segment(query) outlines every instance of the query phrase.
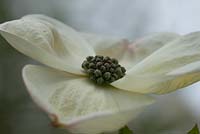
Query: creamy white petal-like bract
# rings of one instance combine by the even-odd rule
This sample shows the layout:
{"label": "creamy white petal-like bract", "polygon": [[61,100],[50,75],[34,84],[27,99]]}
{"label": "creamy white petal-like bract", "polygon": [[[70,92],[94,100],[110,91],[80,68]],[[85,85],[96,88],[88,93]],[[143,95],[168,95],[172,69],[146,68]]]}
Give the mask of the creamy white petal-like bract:
{"label": "creamy white petal-like bract", "polygon": [[[100,35],[88,33],[79,32],[82,37],[93,47],[96,54],[96,55],[111,56],[109,57],[120,59],[124,54],[126,50],[126,47],[129,43],[130,42],[126,39],[121,38],[117,37],[113,37]],[[28,15],[22,18],[32,18],[40,20],[38,21],[43,21],[52,23],[53,24],[60,30],[65,30],[66,25],[61,22],[57,20],[44,15],[40,15],[34,14],[36,15]],[[89,57],[89,54],[88,55]]]}
{"label": "creamy white petal-like bract", "polygon": [[97,133],[115,131],[121,128],[136,116],[146,106],[153,103],[153,99],[150,97],[144,95],[121,90],[116,89],[111,86],[104,86],[106,87],[97,86],[84,77],[79,77],[63,72],[53,69],[45,67],[33,65],[27,65],[23,70],[23,77],[28,90],[30,94],[35,101],[41,107],[47,112],[48,112],[54,123],[59,126],[66,128],[72,132],[76,133],[97,134]]}
{"label": "creamy white petal-like bract", "polygon": [[[167,43],[181,36],[177,34],[169,32],[154,33],[154,34],[144,37],[133,42],[131,42],[127,39],[120,37],[116,37],[101,35],[81,32],[80,35],[81,36],[87,40],[91,47],[92,46],[93,47],[96,54],[97,55],[110,56],[110,57],[118,59],[120,63],[128,69],[132,68],[132,67],[143,59],[148,56],[161,47]],[[58,30],[62,31],[66,29],[66,25],[59,21],[50,17],[42,15],[28,15],[23,18],[33,18],[37,19],[41,21],[49,22],[54,25]]]}
{"label": "creamy white petal-like bract", "polygon": [[118,88],[126,90],[138,92],[143,93],[154,93],[161,94],[170,92],[175,90],[189,85],[200,80],[200,71],[199,73],[200,65],[200,32],[194,32],[181,37],[165,45],[154,53],[143,60],[126,73],[128,74],[123,78],[119,80],[112,83],[112,85]]}
{"label": "creamy white petal-like bract", "polygon": [[93,49],[83,37],[77,32],[71,28],[67,26],[60,28],[59,25],[53,23],[53,22],[42,20],[37,19],[34,17],[23,17],[22,19],[7,22],[0,25],[0,32],[5,39],[15,48],[26,55],[31,57],[36,60],[42,63],[60,70],[66,71],[71,73],[80,74],[84,74],[81,70],[81,64],[85,58],[89,55],[96,55]]}
{"label": "creamy white petal-like bract", "polygon": [[94,49],[97,55],[102,55],[111,57],[120,60],[122,56],[126,53],[126,49],[127,47],[130,43],[128,39],[120,38],[119,37],[105,36],[96,34],[86,33],[81,33],[81,34],[89,43]]}
{"label": "creamy white petal-like bract", "polygon": [[155,33],[142,38],[132,42],[126,39],[120,38],[115,37],[103,36],[92,34],[82,33],[82,36],[86,38],[85,39],[89,41],[89,43],[93,46],[96,53],[96,54],[100,55],[104,55],[112,57],[118,59],[121,65],[123,65],[128,70],[148,56],[152,54],[155,51],[163,46],[167,43],[181,36],[175,33],[166,32],[162,32],[160,33]]}

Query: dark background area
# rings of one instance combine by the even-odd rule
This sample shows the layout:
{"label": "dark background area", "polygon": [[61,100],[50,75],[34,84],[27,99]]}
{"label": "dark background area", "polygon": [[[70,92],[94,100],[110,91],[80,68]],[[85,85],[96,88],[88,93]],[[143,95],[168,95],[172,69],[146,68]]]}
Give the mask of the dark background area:
{"label": "dark background area", "polygon": [[[21,75],[21,70],[24,65],[30,63],[34,63],[29,58],[18,52],[14,49],[0,36],[0,134],[63,134],[67,132],[60,129],[53,128],[50,121],[46,114],[39,109],[32,101],[26,91]],[[0,23],[10,20],[15,18],[11,13],[9,9],[11,1],[7,0],[0,0]]]}

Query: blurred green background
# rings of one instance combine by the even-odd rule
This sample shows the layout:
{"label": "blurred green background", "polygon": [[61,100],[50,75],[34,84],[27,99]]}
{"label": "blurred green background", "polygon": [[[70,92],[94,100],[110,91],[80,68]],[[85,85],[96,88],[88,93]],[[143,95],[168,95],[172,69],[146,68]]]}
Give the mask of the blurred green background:
{"label": "blurred green background", "polygon": [[[33,62],[30,59],[19,53],[9,46],[7,42],[0,36],[0,134],[63,134],[67,132],[57,129],[53,128],[50,124],[48,117],[42,112],[38,108],[31,100],[25,90],[25,87],[22,81],[21,74],[21,70],[24,65],[28,63]],[[11,7],[12,1],[8,0],[0,0],[0,23],[16,18],[11,12],[9,8]]]}
{"label": "blurred green background", "polygon": [[[57,1],[53,0],[0,0],[0,23],[10,20],[22,17],[23,15],[36,13],[45,14],[58,19],[79,30],[89,32],[94,32],[106,35],[110,34],[120,36],[127,37],[133,40],[138,37],[141,37],[151,32],[170,31],[185,33],[200,29],[200,18],[196,12],[200,10],[198,6],[199,3],[193,0],[189,3],[178,0],[171,2],[161,1],[157,0],[150,2],[143,0],[123,0],[125,1],[104,0],[100,1],[96,0],[87,0],[83,1],[79,0],[61,0]],[[0,36],[0,134],[66,134],[67,131],[52,127],[49,119],[46,114],[42,111],[32,102],[25,89],[21,76],[21,70],[24,65],[29,63],[34,64],[38,64],[34,61],[21,54],[9,46],[7,42]],[[157,97],[159,101],[145,110],[138,118],[129,124],[136,134],[185,134],[196,123],[200,123],[200,112],[199,105],[200,99],[199,82],[197,84],[170,94],[159,96]]]}

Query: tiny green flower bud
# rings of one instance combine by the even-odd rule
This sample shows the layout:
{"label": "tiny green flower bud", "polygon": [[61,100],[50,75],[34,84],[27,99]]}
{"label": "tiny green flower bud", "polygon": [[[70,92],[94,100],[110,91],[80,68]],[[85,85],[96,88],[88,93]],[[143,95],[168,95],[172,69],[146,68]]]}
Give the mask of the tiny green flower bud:
{"label": "tiny green flower bud", "polygon": [[123,67],[121,67],[123,73],[127,72],[125,71],[127,70]]}
{"label": "tiny green flower bud", "polygon": [[118,66],[116,64],[112,63],[111,66],[112,68],[116,68]]}
{"label": "tiny green flower bud", "polygon": [[117,67],[116,70],[117,75],[122,76],[123,73],[121,67]]}
{"label": "tiny green flower bud", "polygon": [[93,56],[90,56],[86,57],[87,61],[91,61],[93,58]]}
{"label": "tiny green flower bud", "polygon": [[95,61],[98,62],[102,60],[100,58],[96,58]]}
{"label": "tiny green flower bud", "polygon": [[100,77],[102,74],[100,70],[96,69],[94,72],[94,74],[96,77]]}
{"label": "tiny green flower bud", "polygon": [[107,68],[105,69],[109,69],[111,67],[109,63],[106,63],[103,65]]}
{"label": "tiny green flower bud", "polygon": [[116,79],[120,78],[119,77],[115,72],[114,74],[111,75]]}
{"label": "tiny green flower bud", "polygon": [[89,62],[85,61],[82,63],[82,68],[87,69],[89,65]]}
{"label": "tiny green flower bud", "polygon": [[105,56],[103,60],[106,61],[110,60],[110,59],[107,55],[106,58]]}
{"label": "tiny green flower bud", "polygon": [[116,70],[114,68],[110,68],[110,72],[112,73]]}
{"label": "tiny green flower bud", "polygon": [[101,62],[97,62],[96,67],[98,68],[102,67],[100,66],[104,64]]}
{"label": "tiny green flower bud", "polygon": [[87,72],[90,76],[91,75],[93,74],[95,70],[93,69],[88,69]]}
{"label": "tiny green flower bud", "polygon": [[103,64],[100,68],[101,71],[104,72],[106,71],[106,68]]}
{"label": "tiny green flower bud", "polygon": [[112,58],[112,62],[115,64],[118,64],[118,61],[114,58]]}
{"label": "tiny green flower bud", "polygon": [[95,64],[93,63],[89,63],[89,68],[94,68],[95,66]]}
{"label": "tiny green flower bud", "polygon": [[99,78],[97,78],[96,82],[99,86],[100,85],[104,83],[104,79],[101,77]]}
{"label": "tiny green flower bud", "polygon": [[106,80],[109,80],[111,76],[111,73],[109,72],[105,72],[103,76]]}

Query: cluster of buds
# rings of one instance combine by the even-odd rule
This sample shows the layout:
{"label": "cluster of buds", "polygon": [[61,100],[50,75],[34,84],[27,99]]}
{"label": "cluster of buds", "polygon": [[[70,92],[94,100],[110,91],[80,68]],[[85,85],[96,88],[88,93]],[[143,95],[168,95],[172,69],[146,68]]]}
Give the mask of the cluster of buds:
{"label": "cluster of buds", "polygon": [[119,64],[117,60],[113,58],[111,58],[107,56],[106,57],[102,56],[88,56],[84,62],[82,63],[82,67],[89,76],[90,79],[99,85],[110,83],[115,81],[121,78],[125,75],[126,69],[120,65]]}

